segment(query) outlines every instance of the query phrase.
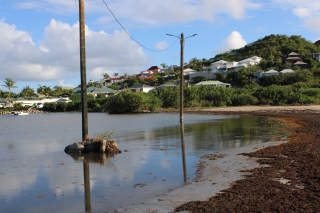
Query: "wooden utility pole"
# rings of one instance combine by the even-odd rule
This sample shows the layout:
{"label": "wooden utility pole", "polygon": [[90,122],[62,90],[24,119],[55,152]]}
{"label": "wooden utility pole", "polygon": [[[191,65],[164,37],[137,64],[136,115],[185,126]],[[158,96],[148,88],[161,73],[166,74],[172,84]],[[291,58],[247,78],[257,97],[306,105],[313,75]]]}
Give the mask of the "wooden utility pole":
{"label": "wooden utility pole", "polygon": [[180,37],[181,51],[180,66],[181,70],[180,71],[180,123],[184,122],[183,121],[183,112],[184,94],[184,34],[182,33]]}
{"label": "wooden utility pole", "polygon": [[84,4],[84,0],[79,0],[79,15],[80,43],[80,59],[81,79],[81,88],[82,108],[82,137],[83,141],[87,139],[88,139],[88,125],[87,104],[87,96],[86,75],[86,61],[85,40],[85,21]]}

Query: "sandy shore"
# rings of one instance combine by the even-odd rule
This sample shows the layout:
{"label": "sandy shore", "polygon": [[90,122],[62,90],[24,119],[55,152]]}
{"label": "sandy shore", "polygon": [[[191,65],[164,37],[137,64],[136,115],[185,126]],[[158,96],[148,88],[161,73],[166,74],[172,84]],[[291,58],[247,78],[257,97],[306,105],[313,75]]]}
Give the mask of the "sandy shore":
{"label": "sandy shore", "polygon": [[[141,203],[112,211],[111,212],[116,212],[131,213],[135,212],[156,213],[162,213],[175,212],[176,208],[190,201],[206,201],[221,191],[229,188],[238,180],[245,179],[244,175],[248,175],[248,172],[242,172],[245,170],[252,170],[255,168],[262,168],[261,164],[258,163],[256,158],[240,155],[240,153],[251,153],[261,149],[286,143],[285,141],[276,141],[274,142],[270,142],[246,146],[225,151],[215,154],[208,155],[200,157],[199,168],[197,174],[197,176],[193,182],[185,186],[173,190],[167,193]],[[263,107],[252,106],[248,107],[217,108],[196,110],[186,110],[192,112],[216,114],[250,114],[271,116],[280,118],[285,114],[291,114],[294,118],[294,114],[299,115],[306,113],[309,114],[320,114],[320,106],[281,106],[271,107],[269,106]],[[203,211],[207,213],[211,211]]]}

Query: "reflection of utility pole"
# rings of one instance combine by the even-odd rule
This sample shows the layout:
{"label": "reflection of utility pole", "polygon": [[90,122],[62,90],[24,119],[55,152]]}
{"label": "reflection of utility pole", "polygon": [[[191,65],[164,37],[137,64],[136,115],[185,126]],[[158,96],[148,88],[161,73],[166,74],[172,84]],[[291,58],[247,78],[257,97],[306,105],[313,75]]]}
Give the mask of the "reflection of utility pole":
{"label": "reflection of utility pole", "polygon": [[186,165],[185,150],[184,135],[184,122],[181,122],[180,125],[181,141],[182,157],[183,169],[183,173],[184,181],[186,184],[187,178],[187,172]]}
{"label": "reflection of utility pole", "polygon": [[85,198],[84,203],[85,201],[85,212],[91,212],[91,199],[90,182],[90,175],[89,166],[89,162],[88,160],[84,160],[83,163],[84,180]]}
{"label": "reflection of utility pole", "polygon": [[172,36],[176,37],[180,39],[181,48],[180,59],[180,94],[180,123],[183,122],[183,111],[184,95],[183,91],[184,87],[184,72],[183,74],[184,66],[184,45],[185,39],[189,38],[190,37],[196,36],[198,34],[191,35],[193,36],[189,36],[185,38],[183,32],[180,36],[176,36],[171,34],[167,34],[165,35]]}
{"label": "reflection of utility pole", "polygon": [[86,76],[86,63],[85,42],[85,25],[84,4],[84,0],[79,0],[79,14],[80,44],[80,59],[81,79],[81,87],[82,107],[82,137],[83,141],[88,138],[88,126],[87,105],[87,97]]}

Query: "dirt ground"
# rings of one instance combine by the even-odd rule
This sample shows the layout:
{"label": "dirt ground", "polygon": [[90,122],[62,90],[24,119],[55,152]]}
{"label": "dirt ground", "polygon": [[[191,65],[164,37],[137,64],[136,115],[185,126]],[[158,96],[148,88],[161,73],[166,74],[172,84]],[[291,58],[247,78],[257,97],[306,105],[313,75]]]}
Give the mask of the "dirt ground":
{"label": "dirt ground", "polygon": [[257,152],[243,154],[252,157],[259,158],[258,162],[264,166],[250,170],[251,174],[245,175],[244,179],[236,181],[232,185],[232,187],[222,191],[215,196],[206,201],[191,201],[181,205],[175,209],[175,211],[206,212],[320,212],[320,106],[301,106],[299,107],[254,107],[234,108],[230,109],[226,108],[218,110],[204,110],[203,113],[226,114],[249,114],[281,118],[291,126],[291,134],[287,143],[258,150]]}
{"label": "dirt ground", "polygon": [[210,212],[320,212],[320,106],[299,106],[271,107],[241,107],[186,110],[185,113],[230,114],[247,114],[255,116],[265,116],[280,119],[286,123],[291,133],[286,141],[271,142],[242,147],[217,154],[207,155],[200,158],[199,166],[196,179],[191,183],[148,201],[112,211],[113,213],[144,212],[148,213],[189,212],[201,213]]}

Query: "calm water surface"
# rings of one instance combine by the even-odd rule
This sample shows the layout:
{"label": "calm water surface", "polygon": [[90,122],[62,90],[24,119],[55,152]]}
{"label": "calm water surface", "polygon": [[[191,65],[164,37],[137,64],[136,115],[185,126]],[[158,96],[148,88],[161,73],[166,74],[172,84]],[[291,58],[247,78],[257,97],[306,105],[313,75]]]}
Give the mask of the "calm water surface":
{"label": "calm water surface", "polygon": [[186,169],[183,169],[179,114],[163,113],[155,114],[111,115],[103,113],[89,113],[89,136],[101,131],[115,131],[113,138],[118,144],[123,153],[113,157],[102,155],[94,156],[71,156],[63,152],[65,146],[81,140],[82,135],[81,118],[81,113],[53,113],[49,114],[33,114],[25,116],[16,116],[6,115],[0,116],[1,137],[0,144],[0,200],[1,212],[84,212],[88,211],[97,212],[103,212],[143,201],[182,185],[186,182],[193,180],[199,156],[245,145],[269,141],[276,137],[284,137],[286,133],[281,131],[282,123],[261,117],[241,116],[185,114],[184,122],[185,161]]}

